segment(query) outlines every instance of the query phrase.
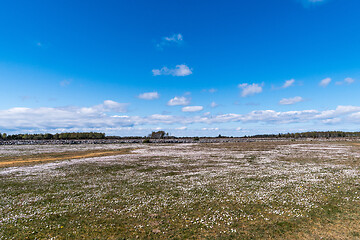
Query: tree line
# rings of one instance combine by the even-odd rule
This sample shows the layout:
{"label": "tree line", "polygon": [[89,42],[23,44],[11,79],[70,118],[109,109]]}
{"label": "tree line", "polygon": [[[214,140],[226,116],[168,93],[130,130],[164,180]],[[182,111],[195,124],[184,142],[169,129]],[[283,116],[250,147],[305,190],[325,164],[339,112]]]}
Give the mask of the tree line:
{"label": "tree line", "polygon": [[105,133],[89,132],[73,132],[71,133],[60,133],[52,134],[48,133],[42,134],[19,134],[7,135],[6,133],[0,134],[0,139],[5,140],[66,140],[87,139],[104,139],[106,138]]}
{"label": "tree line", "polygon": [[[68,140],[91,139],[151,139],[176,138],[178,137],[171,136],[164,131],[154,131],[147,136],[142,137],[132,136],[123,137],[117,136],[106,136],[105,133],[91,132],[82,132],[60,133],[52,134],[48,133],[40,134],[18,134],[8,135],[5,133],[0,134],[0,140]],[[343,138],[360,137],[360,132],[354,132],[332,131],[311,131],[313,132],[291,133],[267,134],[262,134],[250,136],[245,136],[242,138]],[[229,137],[220,135],[215,138],[229,138]]]}
{"label": "tree line", "polygon": [[129,139],[138,139],[149,138],[154,139],[171,138],[167,132],[163,131],[154,131],[147,136],[142,137],[132,136],[127,137],[113,136],[106,136],[105,133],[89,132],[79,132],[63,133],[49,134],[51,133],[29,134],[18,134],[8,135],[5,133],[0,134],[0,139],[3,140],[65,140],[88,139],[120,139],[124,138]]}
{"label": "tree line", "polygon": [[360,132],[353,132],[333,131],[310,131],[312,132],[292,133],[288,133],[270,134],[256,135],[250,137],[252,138],[339,138],[356,137],[360,137]]}

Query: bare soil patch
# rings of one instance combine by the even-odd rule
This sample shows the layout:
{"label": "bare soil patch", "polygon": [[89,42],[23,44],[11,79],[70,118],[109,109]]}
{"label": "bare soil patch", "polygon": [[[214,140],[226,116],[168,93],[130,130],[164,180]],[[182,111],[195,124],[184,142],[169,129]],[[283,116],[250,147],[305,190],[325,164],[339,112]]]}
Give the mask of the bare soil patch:
{"label": "bare soil patch", "polygon": [[22,156],[0,157],[0,168],[4,167],[23,166],[27,165],[43,163],[48,162],[65,160],[78,159],[98,157],[110,156],[130,153],[130,149],[116,149],[114,150],[100,150],[80,151],[76,151],[56,153],[47,153],[28,155]]}

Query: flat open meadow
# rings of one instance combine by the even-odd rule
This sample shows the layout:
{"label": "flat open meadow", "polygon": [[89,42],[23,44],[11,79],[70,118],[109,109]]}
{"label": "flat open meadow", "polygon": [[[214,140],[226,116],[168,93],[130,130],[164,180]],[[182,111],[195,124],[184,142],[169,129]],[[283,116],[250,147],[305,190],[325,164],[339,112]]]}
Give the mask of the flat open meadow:
{"label": "flat open meadow", "polygon": [[237,143],[150,144],[48,145],[0,146],[0,239],[278,239],[360,239],[360,144],[355,142],[305,141],[260,141]]}

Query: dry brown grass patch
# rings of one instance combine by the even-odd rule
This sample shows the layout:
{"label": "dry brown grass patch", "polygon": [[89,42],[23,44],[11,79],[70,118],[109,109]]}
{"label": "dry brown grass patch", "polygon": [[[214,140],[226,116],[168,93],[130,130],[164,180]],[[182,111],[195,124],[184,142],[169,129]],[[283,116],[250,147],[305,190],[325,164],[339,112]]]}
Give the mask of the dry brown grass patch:
{"label": "dry brown grass patch", "polygon": [[130,153],[132,149],[128,148],[123,149],[105,150],[103,149],[99,150],[77,151],[66,152],[52,153],[46,153],[29,155],[21,156],[15,156],[0,157],[0,168],[5,167],[21,166],[42,163],[56,161],[87,158],[97,157],[110,156]]}

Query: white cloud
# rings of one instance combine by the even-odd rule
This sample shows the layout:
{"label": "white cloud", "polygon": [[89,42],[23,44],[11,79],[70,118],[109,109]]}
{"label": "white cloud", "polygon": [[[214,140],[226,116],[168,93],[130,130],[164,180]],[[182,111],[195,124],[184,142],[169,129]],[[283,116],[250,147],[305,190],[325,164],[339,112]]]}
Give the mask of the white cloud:
{"label": "white cloud", "polygon": [[168,42],[172,42],[179,43],[183,41],[183,37],[182,34],[178,33],[180,34],[175,34],[170,37],[164,37],[164,40]]}
{"label": "white cloud", "polygon": [[339,106],[334,110],[327,110],[323,111],[315,117],[318,119],[329,119],[337,117],[342,115],[346,115],[351,113],[360,112],[360,107],[354,106]]}
{"label": "white cloud", "polygon": [[[360,124],[360,106],[339,106],[335,109],[320,111],[314,109],[298,111],[290,111],[280,112],[268,109],[264,110],[252,111],[245,114],[225,113],[227,114],[209,115],[200,114],[194,115],[174,115],[154,114],[147,116],[114,115],[115,112],[125,112],[127,104],[116,102],[108,99],[101,104],[89,107],[59,107],[53,108],[49,107],[31,108],[18,107],[5,110],[0,110],[0,128],[3,131],[15,131],[19,132],[32,131],[41,131],[45,132],[55,130],[60,131],[99,131],[110,132],[125,128],[140,127],[150,128],[175,124],[186,127],[191,124],[204,124],[198,128],[209,127],[203,125],[230,123],[262,123],[279,125],[283,124],[302,123],[313,124],[317,126],[324,124],[349,124],[351,123]],[[190,111],[198,111],[202,110],[202,106],[190,106],[184,109]]]}
{"label": "white cloud", "polygon": [[124,103],[120,103],[110,100],[106,100],[103,102],[104,103],[95,107],[97,107],[101,110],[105,112],[111,111],[112,112],[119,112],[124,113],[122,112],[127,112],[127,108],[128,104]]}
{"label": "white cloud", "polygon": [[254,83],[250,85],[247,83],[242,83],[244,84],[239,84],[238,87],[242,89],[242,91],[241,96],[244,97],[256,94],[262,92],[262,86],[259,85]]}
{"label": "white cloud", "polygon": [[190,100],[185,97],[179,97],[175,96],[174,98],[169,100],[167,104],[167,105],[171,106],[186,105],[190,104]]}
{"label": "white cloud", "polygon": [[77,113],[88,114],[96,114],[108,112],[122,113],[127,112],[127,108],[128,104],[126,103],[120,103],[110,100],[106,100],[101,104],[90,107],[86,107],[78,108],[78,109],[74,107],[62,108],[52,108],[55,109],[63,109],[67,110],[67,109],[71,110],[72,109],[76,110]]}
{"label": "white cloud", "polygon": [[215,131],[219,130],[219,128],[202,128],[203,131]]}
{"label": "white cloud", "polygon": [[322,80],[321,80],[319,84],[321,87],[325,87],[331,82],[331,78],[326,78]]}
{"label": "white cloud", "polygon": [[328,119],[322,120],[322,123],[329,124],[336,124],[342,121],[341,120],[340,118],[334,118],[332,119]]}
{"label": "white cloud", "polygon": [[254,111],[250,113],[245,116],[244,121],[248,121],[252,122],[256,121],[267,122],[287,123],[296,122],[301,122],[313,115],[318,111],[311,110],[299,111],[278,112],[271,110],[264,110],[262,111]]}
{"label": "white cloud", "polygon": [[177,66],[173,69],[170,69],[166,67],[164,67],[160,69],[154,69],[152,70],[153,76],[167,75],[178,76],[187,76],[192,74],[192,69],[190,69],[187,65],[183,64],[179,65],[175,65]]}
{"label": "white cloud", "polygon": [[309,3],[318,3],[325,2],[325,0],[301,0],[302,2]]}
{"label": "white cloud", "polygon": [[340,81],[336,82],[336,85],[348,84],[349,85],[355,82],[356,81],[352,78],[348,77],[349,78],[345,78],[344,81]]}
{"label": "white cloud", "polygon": [[357,112],[352,113],[349,115],[350,119],[351,119],[356,122],[360,123],[360,110]]}
{"label": "white cloud", "polygon": [[177,130],[186,130],[188,128],[185,126],[181,126],[183,127],[174,128]]}
{"label": "white cloud", "polygon": [[157,44],[156,43],[156,47],[160,50],[164,50],[162,49],[166,46],[175,45],[181,45],[183,42],[183,35],[179,33],[178,34],[174,34],[171,36],[167,37],[163,37],[161,41]]}
{"label": "white cloud", "polygon": [[209,89],[203,89],[202,92],[206,92],[213,93],[217,92],[217,89],[213,88]]}
{"label": "white cloud", "polygon": [[19,107],[6,110],[0,110],[0,127],[7,129],[42,129],[65,128],[109,127],[118,125],[123,126],[129,126],[133,125],[126,118],[118,119],[115,121],[106,114],[112,112],[125,112],[127,104],[119,103],[110,100],[106,100],[102,104],[91,107],[65,107],[51,108],[47,107],[35,108],[23,108]]}
{"label": "white cloud", "polygon": [[329,0],[296,0],[301,3],[303,3],[301,4],[305,7],[315,6],[323,3],[325,3]]}
{"label": "white cloud", "polygon": [[154,115],[151,115],[145,119],[138,119],[138,122],[147,122],[162,123],[166,123],[170,124],[176,122],[176,116],[168,115],[156,114],[152,114]]}
{"label": "white cloud", "polygon": [[287,88],[291,86],[294,86],[292,85],[296,82],[295,81],[294,79],[289,79],[291,80],[286,80],[282,87],[283,88]]}
{"label": "white cloud", "polygon": [[281,100],[280,100],[279,104],[284,105],[290,105],[300,102],[304,101],[303,100],[303,98],[299,96],[295,96],[297,97],[289,98],[284,98]]}
{"label": "white cloud", "polygon": [[160,97],[158,93],[159,92],[145,92],[147,93],[143,93],[138,96],[138,98],[146,100],[150,100],[157,99]]}
{"label": "white cloud", "polygon": [[185,106],[187,107],[183,107],[182,110],[184,112],[196,112],[201,111],[203,110],[203,106]]}
{"label": "white cloud", "polygon": [[347,77],[349,78],[345,78],[344,81],[349,84],[352,84],[355,80],[353,78]]}
{"label": "white cloud", "polygon": [[215,104],[217,103],[213,101],[210,105],[213,109],[214,108],[218,106],[218,104]]}

